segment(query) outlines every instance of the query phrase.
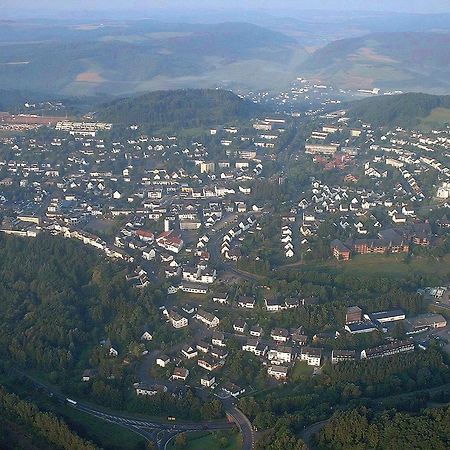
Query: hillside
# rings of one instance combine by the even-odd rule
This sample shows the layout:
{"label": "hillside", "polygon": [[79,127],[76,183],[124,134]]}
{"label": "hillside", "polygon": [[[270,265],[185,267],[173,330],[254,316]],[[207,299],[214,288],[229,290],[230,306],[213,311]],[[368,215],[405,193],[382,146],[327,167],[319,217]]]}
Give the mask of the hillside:
{"label": "hillside", "polygon": [[406,128],[410,128],[440,126],[450,123],[450,95],[446,96],[439,96],[420,93],[410,93],[392,96],[382,96],[364,99],[352,104],[349,109],[349,116],[354,120],[360,120],[364,122],[370,123],[374,126],[400,126]]}
{"label": "hillside", "polygon": [[10,22],[3,23],[0,32],[0,89],[16,89],[18,85],[23,89],[69,95],[88,95],[107,92],[113,95],[120,95],[151,90],[223,86],[229,88],[239,87],[246,88],[273,87],[292,79],[296,63],[291,65],[292,59],[302,51],[295,46],[295,41],[281,33],[246,23],[193,24],[162,23],[151,20],[107,22],[101,24],[56,23]]}
{"label": "hillside", "polygon": [[316,51],[301,65],[299,69],[303,75],[314,77],[343,88],[358,89],[376,87],[387,90],[396,90],[447,94],[450,90],[450,33],[428,33],[396,32],[394,33],[373,33],[365,36],[335,41]]}
{"label": "hillside", "polygon": [[103,120],[118,124],[146,124],[153,128],[163,128],[167,125],[181,127],[196,127],[227,123],[240,119],[249,119],[261,110],[259,106],[234,94],[230,91],[207,89],[189,89],[191,90],[157,91],[134,97],[119,99],[104,105],[97,113],[97,118]]}

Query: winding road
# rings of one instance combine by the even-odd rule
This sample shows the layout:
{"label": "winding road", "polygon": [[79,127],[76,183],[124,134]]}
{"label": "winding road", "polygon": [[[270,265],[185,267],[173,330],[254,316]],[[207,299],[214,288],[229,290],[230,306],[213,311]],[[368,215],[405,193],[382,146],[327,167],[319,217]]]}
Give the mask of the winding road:
{"label": "winding road", "polygon": [[[56,388],[36,379],[21,371],[16,369],[15,371],[20,375],[28,379],[38,388],[43,390],[55,399],[89,415],[110,423],[123,427],[141,436],[146,440],[156,443],[159,450],[165,450],[169,442],[179,433],[206,430],[210,431],[232,429],[233,423],[225,421],[183,422],[168,422],[156,419],[147,419],[129,414],[120,412],[112,412],[86,402],[80,401],[67,397]],[[243,450],[250,450],[254,448],[255,440],[253,429],[249,420],[240,410],[235,407],[231,401],[224,400],[224,405],[227,415],[238,426],[242,433],[243,437]]]}

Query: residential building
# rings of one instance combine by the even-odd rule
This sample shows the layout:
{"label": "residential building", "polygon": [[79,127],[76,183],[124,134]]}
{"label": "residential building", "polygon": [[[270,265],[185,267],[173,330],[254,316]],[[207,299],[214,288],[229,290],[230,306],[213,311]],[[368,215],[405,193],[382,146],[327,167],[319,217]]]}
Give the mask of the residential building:
{"label": "residential building", "polygon": [[210,313],[203,310],[198,310],[194,317],[195,318],[205,324],[210,328],[212,328],[218,326],[220,321],[218,317],[213,314]]}
{"label": "residential building", "polygon": [[172,325],[174,328],[179,329],[188,326],[189,322],[187,318],[181,315],[177,312],[173,310],[169,311],[169,320]]}
{"label": "residential building", "polygon": [[300,359],[303,361],[307,361],[308,365],[313,366],[317,366],[317,367],[321,365],[322,355],[322,349],[319,348],[303,347],[300,354]]}
{"label": "residential building", "polygon": [[205,387],[212,388],[214,385],[216,381],[216,380],[215,376],[208,374],[206,374],[202,376],[200,380],[200,384]]}
{"label": "residential building", "polygon": [[361,359],[372,359],[382,357],[391,356],[396,354],[414,351],[415,345],[412,340],[400,340],[402,341],[397,341],[384,345],[373,348],[366,349],[361,352]]}
{"label": "residential building", "polygon": [[269,376],[273,377],[277,380],[285,380],[287,379],[288,371],[288,367],[284,366],[276,365],[271,365],[270,367],[269,365],[267,372]]}
{"label": "residential building", "polygon": [[356,351],[354,350],[338,350],[334,349],[333,351],[332,349],[332,355],[331,360],[332,364],[336,364],[343,361],[352,361],[356,359]]}
{"label": "residential building", "polygon": [[189,375],[189,370],[184,368],[176,367],[171,378],[175,381],[175,380],[186,381],[186,380]]}
{"label": "residential building", "polygon": [[136,395],[141,396],[153,396],[159,393],[163,393],[167,392],[167,387],[163,385],[155,384],[136,383],[135,387]]}

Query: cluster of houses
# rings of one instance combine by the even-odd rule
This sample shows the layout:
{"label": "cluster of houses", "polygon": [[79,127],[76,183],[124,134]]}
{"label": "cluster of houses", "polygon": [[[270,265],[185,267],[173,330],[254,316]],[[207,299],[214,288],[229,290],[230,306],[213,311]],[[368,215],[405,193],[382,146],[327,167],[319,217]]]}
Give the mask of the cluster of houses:
{"label": "cluster of houses", "polygon": [[302,327],[290,330],[282,328],[275,328],[270,331],[270,336],[266,340],[264,334],[264,330],[258,325],[249,326],[244,319],[238,319],[233,324],[233,330],[236,334],[241,335],[246,337],[242,345],[242,350],[251,353],[260,358],[267,369],[267,374],[279,381],[284,381],[288,379],[288,373],[292,368],[297,360],[306,361],[308,365],[317,367],[321,365],[322,359],[322,349],[306,346],[308,339],[304,332]]}
{"label": "cluster of houses", "polygon": [[256,225],[256,218],[252,215],[240,221],[238,225],[230,229],[223,237],[221,247],[221,253],[224,259],[237,261],[241,254],[239,247],[236,243],[236,240],[241,238],[249,229]]}
{"label": "cluster of houses", "polygon": [[[176,329],[181,329],[193,325],[193,321],[210,332],[203,333],[203,337],[198,339],[194,342],[190,339],[180,347],[179,351],[171,356],[160,352],[155,359],[155,365],[167,369],[173,368],[168,381],[186,383],[192,377],[193,367],[197,366],[200,371],[198,382],[201,387],[212,389],[217,389],[220,383],[220,389],[226,394],[236,397],[246,390],[228,381],[218,383],[217,374],[225,365],[229,352],[226,341],[225,334],[217,329],[220,319],[215,315],[202,309],[186,305],[180,309],[174,308],[168,310],[164,309],[163,314],[170,325]],[[134,387],[137,395],[153,396],[160,392],[167,392],[167,382],[159,381],[151,384],[143,383],[136,383]]]}
{"label": "cluster of houses", "polygon": [[295,256],[295,254],[293,242],[293,233],[292,226],[291,224],[287,224],[282,226],[281,233],[281,245],[282,243],[284,253],[286,258],[291,258]]}

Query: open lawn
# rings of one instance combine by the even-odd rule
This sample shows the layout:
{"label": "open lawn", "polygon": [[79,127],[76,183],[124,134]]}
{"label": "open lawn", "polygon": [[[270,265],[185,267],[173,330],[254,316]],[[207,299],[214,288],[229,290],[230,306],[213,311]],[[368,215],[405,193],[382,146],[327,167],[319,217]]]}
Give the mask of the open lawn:
{"label": "open lawn", "polygon": [[117,219],[117,220],[93,219],[86,226],[86,230],[90,232],[105,238],[114,236],[123,224],[121,220]]}
{"label": "open lawn", "polygon": [[291,377],[292,381],[298,381],[302,379],[303,378],[311,376],[313,372],[313,367],[309,366],[306,361],[299,361],[295,364],[292,375]]}
{"label": "open lawn", "polygon": [[179,448],[183,448],[185,450],[204,450],[209,449],[238,450],[242,449],[242,439],[239,433],[232,431],[225,431],[217,433],[205,432],[199,431],[186,434],[187,440],[187,445],[183,447],[179,447],[175,444],[175,439],[170,442],[168,449],[174,450]]}

